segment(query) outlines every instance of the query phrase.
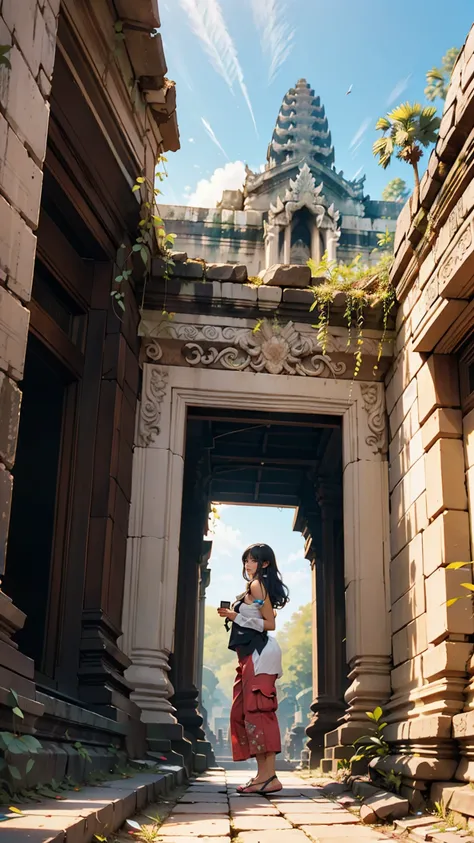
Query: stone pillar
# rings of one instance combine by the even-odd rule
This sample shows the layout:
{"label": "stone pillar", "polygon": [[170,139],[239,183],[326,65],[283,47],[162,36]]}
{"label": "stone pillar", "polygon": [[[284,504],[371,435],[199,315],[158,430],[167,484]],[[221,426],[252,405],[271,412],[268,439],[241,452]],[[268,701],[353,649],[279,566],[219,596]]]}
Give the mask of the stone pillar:
{"label": "stone pillar", "polygon": [[316,219],[315,217],[311,234],[311,259],[317,263],[321,262],[322,256],[321,251],[321,247],[320,230],[316,223]]}
{"label": "stone pillar", "polygon": [[[17,384],[22,380],[28,334],[29,314],[27,307],[31,294],[36,247],[35,231],[38,224],[50,110],[49,101],[56,45],[57,18],[60,2],[55,0],[47,4],[33,0],[27,4],[3,3],[0,19],[1,45],[13,45],[7,56],[11,66],[0,66],[0,184],[1,188],[0,203],[1,233],[0,247],[0,418],[0,578],[4,573],[13,480],[11,472],[14,465],[20,412],[21,394]],[[30,729],[43,707],[35,701],[34,670],[33,661],[20,653],[10,637],[23,627],[26,618],[4,593],[0,591],[0,633],[3,643],[0,655],[1,685],[15,690],[23,696],[22,707]]]}
{"label": "stone pillar", "polygon": [[199,701],[202,708],[203,656],[204,645],[205,623],[206,592],[210,582],[211,576],[211,572],[208,567],[210,557],[212,549],[212,541],[203,541],[203,552],[199,566],[198,593],[198,612],[195,663],[195,672],[194,681],[199,693]]}
{"label": "stone pillar", "polygon": [[337,757],[367,730],[367,718],[365,712],[385,703],[390,696],[391,641],[390,631],[389,554],[388,469],[386,456],[387,446],[384,389],[382,384],[361,382],[352,388],[357,390],[355,403],[346,415],[343,430],[343,491],[346,646],[349,686],[344,696],[347,706],[343,724],[325,736],[325,758],[331,760],[335,767]]}
{"label": "stone pillar", "polygon": [[311,707],[313,714],[312,720],[306,731],[309,739],[310,763],[312,768],[318,767],[324,754],[324,735],[335,727],[345,711],[343,694],[346,686],[344,584],[344,562],[342,540],[342,498],[340,485],[320,479],[316,488],[317,505],[308,525],[312,537],[307,544],[306,553],[311,562],[313,581],[313,605],[314,627],[313,650],[313,701]]}
{"label": "stone pillar", "polygon": [[290,264],[291,248],[291,240],[292,226],[291,221],[286,227],[284,231],[284,245],[283,260],[283,264]]}
{"label": "stone pillar", "polygon": [[265,268],[269,268],[271,266],[280,262],[279,259],[278,249],[279,245],[279,229],[276,225],[267,223],[264,222],[264,232],[265,254]]}
{"label": "stone pillar", "polygon": [[183,455],[172,445],[170,428],[171,396],[167,384],[168,370],[146,362],[143,367],[142,395],[138,406],[132,480],[132,497],[130,513],[122,626],[123,630],[123,648],[132,662],[125,675],[133,689],[131,697],[141,709],[141,720],[146,723],[149,738],[182,741],[184,731],[175,716],[175,710],[170,701],[173,691],[169,678],[169,659],[173,644],[179,560],[179,540],[183,479]]}

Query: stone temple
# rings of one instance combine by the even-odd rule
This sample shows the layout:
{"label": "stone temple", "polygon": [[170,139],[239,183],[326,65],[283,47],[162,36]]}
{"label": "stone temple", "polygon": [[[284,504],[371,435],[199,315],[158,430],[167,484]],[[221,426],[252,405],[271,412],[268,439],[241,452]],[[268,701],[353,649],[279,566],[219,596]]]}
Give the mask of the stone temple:
{"label": "stone temple", "polygon": [[176,249],[212,262],[222,262],[246,264],[250,277],[275,264],[305,264],[309,257],[318,262],[326,252],[330,259],[348,261],[360,253],[365,264],[371,262],[373,251],[377,246],[377,234],[394,230],[400,208],[399,203],[376,201],[363,194],[365,177],[349,180],[335,167],[335,151],[324,107],[305,79],[301,79],[284,96],[270,142],[264,172],[253,173],[247,166],[243,190],[226,190],[216,208],[209,209],[185,206],[161,206],[162,215],[169,229],[177,234]]}

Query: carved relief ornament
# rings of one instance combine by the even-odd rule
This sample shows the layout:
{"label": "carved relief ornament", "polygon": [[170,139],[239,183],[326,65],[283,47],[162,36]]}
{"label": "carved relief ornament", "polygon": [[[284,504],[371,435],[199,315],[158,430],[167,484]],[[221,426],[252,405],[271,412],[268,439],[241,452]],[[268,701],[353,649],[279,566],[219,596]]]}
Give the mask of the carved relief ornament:
{"label": "carved relief ornament", "polygon": [[161,406],[166,391],[168,372],[166,368],[150,365],[144,366],[142,394],[139,421],[139,427],[138,436],[140,445],[148,446],[155,440],[159,433],[159,425],[161,417]]}
{"label": "carved relief ornament", "polygon": [[257,331],[246,330],[236,333],[233,344],[222,349],[214,347],[206,348],[195,342],[186,343],[183,350],[186,362],[190,365],[206,367],[211,366],[236,371],[247,371],[316,377],[336,377],[345,373],[347,367],[344,362],[334,362],[328,354],[324,354],[315,334],[301,335],[290,321],[283,327],[264,319]]}
{"label": "carved relief ornament", "polygon": [[360,386],[364,410],[367,412],[367,422],[370,433],[365,440],[366,444],[371,448],[374,454],[381,453],[386,453],[387,447],[387,438],[384,388],[382,383],[361,383]]}

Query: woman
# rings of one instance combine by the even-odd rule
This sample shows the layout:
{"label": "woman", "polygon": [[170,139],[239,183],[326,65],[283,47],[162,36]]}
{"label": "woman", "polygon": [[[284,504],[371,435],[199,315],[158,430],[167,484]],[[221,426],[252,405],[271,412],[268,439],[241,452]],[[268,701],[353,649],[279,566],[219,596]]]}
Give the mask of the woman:
{"label": "woman", "polygon": [[273,551],[267,544],[253,544],[245,550],[242,557],[244,578],[248,584],[244,593],[238,597],[232,609],[218,608],[219,615],[232,623],[229,648],[237,652],[238,662],[230,721],[233,761],[241,761],[256,756],[258,770],[257,776],[237,790],[241,795],[273,793],[283,789],[275,773],[276,754],[282,751],[279,726],[275,712],[278,708],[275,681],[282,676],[281,651],[276,639],[268,636],[268,632],[275,629],[276,609],[283,608],[289,600],[289,593],[281,578]]}

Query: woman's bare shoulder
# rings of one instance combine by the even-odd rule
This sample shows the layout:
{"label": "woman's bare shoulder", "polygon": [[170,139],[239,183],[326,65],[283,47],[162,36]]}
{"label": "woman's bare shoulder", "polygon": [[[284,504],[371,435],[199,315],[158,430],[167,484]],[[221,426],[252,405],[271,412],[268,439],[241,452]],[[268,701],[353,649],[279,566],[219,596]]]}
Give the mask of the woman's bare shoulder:
{"label": "woman's bare shoulder", "polygon": [[258,580],[254,580],[250,585],[250,592],[253,598],[257,600],[265,600],[267,593]]}

